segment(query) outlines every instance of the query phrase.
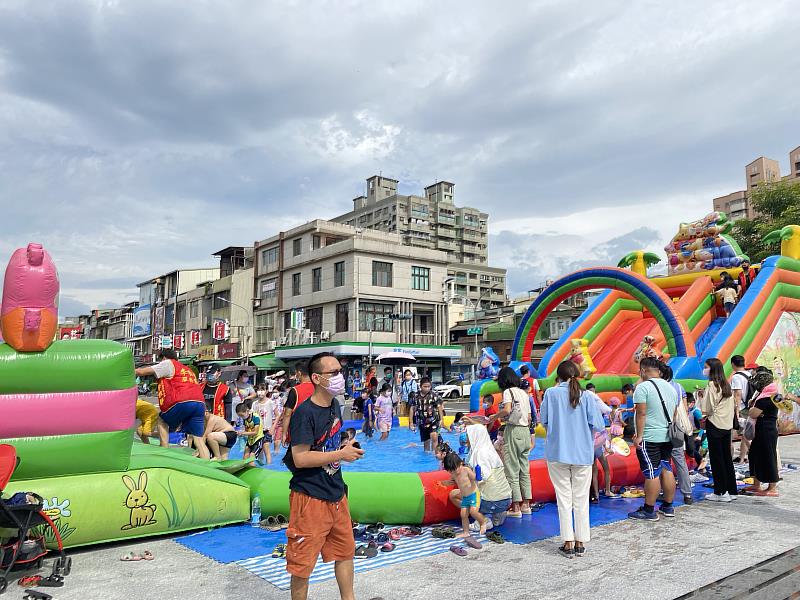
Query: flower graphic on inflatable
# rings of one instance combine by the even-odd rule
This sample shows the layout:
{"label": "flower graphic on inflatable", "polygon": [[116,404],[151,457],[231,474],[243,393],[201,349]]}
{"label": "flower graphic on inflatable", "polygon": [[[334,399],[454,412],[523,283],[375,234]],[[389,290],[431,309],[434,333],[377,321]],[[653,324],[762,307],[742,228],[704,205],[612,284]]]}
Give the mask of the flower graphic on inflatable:
{"label": "flower graphic on inflatable", "polygon": [[51,520],[55,520],[61,517],[65,517],[66,518],[71,516],[71,510],[69,509],[70,503],[70,499],[64,499],[61,503],[56,496],[51,499],[43,499],[43,511]]}
{"label": "flower graphic on inflatable", "polygon": [[791,347],[795,347],[797,341],[797,337],[795,331],[791,329],[789,329],[786,334],[786,338],[787,346]]}

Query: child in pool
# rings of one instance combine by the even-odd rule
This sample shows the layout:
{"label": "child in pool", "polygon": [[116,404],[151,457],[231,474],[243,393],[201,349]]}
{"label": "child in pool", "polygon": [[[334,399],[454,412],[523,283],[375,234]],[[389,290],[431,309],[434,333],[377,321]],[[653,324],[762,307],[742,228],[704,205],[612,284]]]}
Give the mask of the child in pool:
{"label": "child in pool", "polygon": [[456,432],[461,433],[466,431],[466,426],[461,422],[464,416],[464,412],[457,412],[454,417],[454,419],[450,429],[451,432]]}
{"label": "child in pool", "polygon": [[477,486],[475,473],[454,453],[450,452],[444,458],[444,467],[451,476],[461,495],[461,507],[460,512],[463,532],[456,537],[470,537],[469,520],[470,516],[480,524],[480,533],[483,534],[492,527],[492,523],[485,518],[479,511],[480,503],[480,495]]}
{"label": "child in pool", "polygon": [[364,421],[362,429],[367,438],[371,439],[375,430],[375,407],[374,402],[371,396],[367,396],[363,404],[363,409]]}
{"label": "child in pool", "polygon": [[393,409],[392,396],[392,385],[388,383],[384,383],[380,393],[375,404],[375,408],[377,415],[376,423],[378,429],[381,433],[380,441],[387,440],[392,427]]}

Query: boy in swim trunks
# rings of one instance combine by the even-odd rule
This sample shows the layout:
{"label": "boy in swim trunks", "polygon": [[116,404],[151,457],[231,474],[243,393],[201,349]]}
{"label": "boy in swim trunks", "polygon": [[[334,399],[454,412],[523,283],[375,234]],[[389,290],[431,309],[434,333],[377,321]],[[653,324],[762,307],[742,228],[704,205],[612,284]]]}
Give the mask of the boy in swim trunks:
{"label": "boy in swim trunks", "polygon": [[238,436],[232,425],[223,418],[210,412],[206,411],[205,416],[205,422],[206,424],[203,437],[212,454],[212,460],[227,460],[230,449],[235,446]]}
{"label": "boy in swim trunks", "polygon": [[480,524],[480,533],[484,535],[487,530],[492,528],[492,524],[484,515],[479,512],[480,502],[480,494],[477,487],[475,474],[455,453],[449,452],[443,460],[445,470],[451,475],[454,482],[461,494],[461,507],[460,512],[463,531],[456,537],[470,537],[469,518],[471,516]]}
{"label": "boy in swim trunks", "polygon": [[264,452],[264,444],[266,440],[262,427],[260,418],[254,415],[251,409],[248,402],[244,402],[236,407],[236,412],[238,417],[242,418],[244,425],[244,429],[239,435],[247,436],[247,439],[243,458],[246,459],[252,456],[258,461],[260,457]]}
{"label": "boy in swim trunks", "polygon": [[159,410],[155,405],[145,400],[137,399],[135,411],[135,418],[140,421],[140,425],[137,429],[137,433],[144,444],[149,444],[149,439],[153,434],[153,430],[157,425]]}

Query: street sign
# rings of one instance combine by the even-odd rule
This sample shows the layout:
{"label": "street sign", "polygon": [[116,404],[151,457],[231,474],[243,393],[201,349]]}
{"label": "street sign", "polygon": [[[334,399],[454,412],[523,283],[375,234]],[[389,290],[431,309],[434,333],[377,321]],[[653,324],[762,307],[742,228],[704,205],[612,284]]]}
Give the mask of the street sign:
{"label": "street sign", "polygon": [[483,328],[481,327],[472,327],[467,330],[467,335],[482,335],[483,333]]}

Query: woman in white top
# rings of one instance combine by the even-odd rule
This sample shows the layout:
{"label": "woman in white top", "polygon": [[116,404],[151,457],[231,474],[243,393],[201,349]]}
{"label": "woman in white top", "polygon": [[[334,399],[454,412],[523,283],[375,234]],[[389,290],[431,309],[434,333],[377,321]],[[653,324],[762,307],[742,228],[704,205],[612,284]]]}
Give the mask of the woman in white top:
{"label": "woman in white top", "polygon": [[531,448],[531,438],[529,428],[531,416],[529,394],[520,388],[520,378],[512,368],[504,367],[499,372],[497,382],[503,392],[501,409],[487,421],[487,428],[496,420],[508,418],[503,435],[504,443],[504,463],[506,476],[512,492],[512,505],[506,517],[521,518],[522,514],[530,514],[531,510],[528,501],[531,497],[531,484],[528,458]]}

